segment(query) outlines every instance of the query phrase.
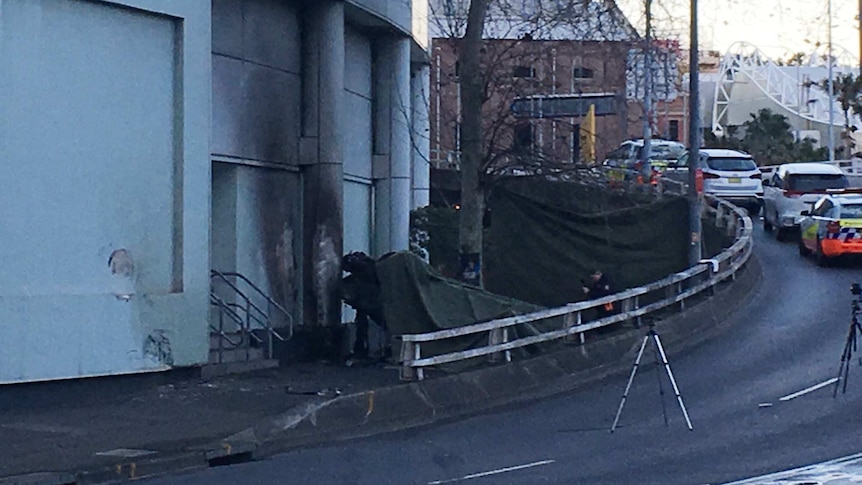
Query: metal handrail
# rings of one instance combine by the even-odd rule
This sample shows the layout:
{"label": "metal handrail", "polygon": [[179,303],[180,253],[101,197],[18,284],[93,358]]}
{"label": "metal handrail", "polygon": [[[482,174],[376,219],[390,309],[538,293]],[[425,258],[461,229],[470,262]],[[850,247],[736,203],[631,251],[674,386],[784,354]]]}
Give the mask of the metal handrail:
{"label": "metal handrail", "polygon": [[[527,314],[503,318],[461,327],[420,334],[407,334],[400,336],[402,342],[401,357],[401,378],[405,380],[424,379],[424,367],[465,360],[486,355],[496,362],[503,355],[506,361],[511,360],[510,350],[539,343],[578,336],[581,344],[585,342],[584,334],[589,331],[623,321],[635,320],[639,322],[641,317],[676,304],[683,310],[687,299],[705,290],[712,290],[718,283],[734,277],[749,259],[753,249],[752,238],[753,224],[745,211],[722,200],[710,196],[706,196],[716,207],[705,206],[705,210],[715,213],[717,226],[723,227],[735,235],[734,244],[712,259],[703,261],[686,270],[637,288],[630,289],[598,299],[569,304],[565,306],[541,310]],[[483,332],[488,332],[488,345],[468,350],[423,357],[421,348],[423,343]],[[509,331],[513,326],[560,316],[564,317],[564,328],[510,341],[509,337],[515,334]],[[588,322],[583,321],[584,312],[607,303],[614,303],[624,310],[620,313]],[[665,291],[665,297],[643,306],[640,302],[645,295]]]}
{"label": "metal handrail", "polygon": [[[218,308],[219,314],[218,313],[219,324],[217,328],[211,324],[209,326],[211,330],[219,335],[217,352],[218,354],[218,362],[221,363],[224,355],[224,342],[230,343],[231,348],[236,348],[242,345],[244,341],[245,323],[240,315],[239,315],[232,309],[220,298],[216,295],[210,292],[210,303]],[[224,330],[224,316],[226,315],[242,330],[238,341],[232,340]]]}
{"label": "metal handrail", "polygon": [[[259,327],[266,328],[267,326],[266,322],[253,315],[249,315],[249,319],[257,323]],[[249,337],[255,340],[259,343],[264,343],[263,339],[255,335],[252,331],[251,327],[248,327],[247,330]],[[243,310],[243,307],[239,304],[235,303],[231,303],[225,302],[224,304],[229,308],[236,314],[236,308]]]}
{"label": "metal handrail", "polygon": [[[229,287],[243,301],[243,305],[235,303],[224,303],[225,307],[230,309],[237,308],[244,312],[245,318],[242,326],[243,336],[248,335],[248,339],[253,339],[262,344],[266,343],[267,358],[273,358],[273,338],[283,342],[293,336],[293,318],[289,313],[256,285],[243,275],[235,272],[222,272],[215,270],[211,270],[211,280],[216,278]],[[288,323],[288,334],[286,338],[273,327],[269,311],[273,306],[285,316]],[[228,278],[236,277],[243,281],[267,302],[267,311],[262,309],[241,289]],[[266,341],[260,338],[252,332],[252,323],[266,331]],[[250,349],[246,345],[246,353]],[[215,290],[211,289],[211,295]]]}
{"label": "metal handrail", "polygon": [[[292,315],[281,305],[256,285],[248,278],[240,273],[236,272],[220,272],[216,270],[211,270],[211,277],[218,274],[219,278],[235,288],[235,292],[240,290],[228,280],[227,277],[235,277],[242,280],[270,305],[280,312],[286,319],[289,323],[288,328],[288,335],[286,338],[275,332],[273,333],[282,341],[292,338],[294,331],[294,320]],[[268,317],[268,312],[260,312]],[[261,310],[255,306],[256,310]]]}

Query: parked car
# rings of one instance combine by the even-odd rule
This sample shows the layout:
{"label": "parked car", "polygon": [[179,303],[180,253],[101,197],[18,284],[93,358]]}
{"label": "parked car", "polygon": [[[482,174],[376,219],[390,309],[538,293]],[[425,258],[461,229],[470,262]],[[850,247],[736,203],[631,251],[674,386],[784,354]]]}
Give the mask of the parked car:
{"label": "parked car", "polygon": [[794,163],[782,164],[776,168],[771,178],[764,181],[763,214],[763,227],[768,233],[774,229],[777,240],[786,240],[790,234],[798,230],[803,212],[830,190],[843,190],[849,185],[847,177],[841,169],[835,166],[823,163],[811,162],[813,163]]}
{"label": "parked car", "polygon": [[611,178],[617,180],[634,180],[640,175],[641,180],[645,182],[653,181],[669,166],[674,164],[685,151],[685,147],[681,142],[658,139],[652,139],[650,145],[650,155],[647,161],[644,156],[644,149],[645,145],[643,138],[623,141],[620,147],[609,153],[603,163],[609,170]]}
{"label": "parked car", "polygon": [[851,193],[829,194],[820,197],[810,210],[803,210],[801,214],[800,227],[799,250],[800,255],[805,256],[813,253],[819,265],[826,267],[833,258],[846,254],[862,254],[862,193],[857,192]]}
{"label": "parked car", "polygon": [[[704,193],[713,195],[746,209],[751,214],[758,214],[761,208],[764,191],[762,183],[762,174],[752,156],[742,151],[726,149],[715,149],[705,148],[699,150],[700,158],[697,168],[702,173]],[[682,179],[687,176],[687,172],[689,168],[689,154],[687,153],[681,157],[676,165],[672,165],[673,177]]]}

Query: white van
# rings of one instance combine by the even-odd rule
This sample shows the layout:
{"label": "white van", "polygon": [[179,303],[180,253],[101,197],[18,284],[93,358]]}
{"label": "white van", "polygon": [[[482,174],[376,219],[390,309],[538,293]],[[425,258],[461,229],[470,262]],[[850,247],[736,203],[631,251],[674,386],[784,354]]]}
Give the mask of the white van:
{"label": "white van", "polygon": [[813,203],[830,190],[847,188],[849,184],[846,176],[840,168],[829,164],[828,163],[789,163],[778,166],[771,178],[764,180],[763,215],[763,226],[765,231],[769,232],[776,228],[776,239],[785,240],[793,230],[797,230],[802,217],[801,211],[810,210]]}

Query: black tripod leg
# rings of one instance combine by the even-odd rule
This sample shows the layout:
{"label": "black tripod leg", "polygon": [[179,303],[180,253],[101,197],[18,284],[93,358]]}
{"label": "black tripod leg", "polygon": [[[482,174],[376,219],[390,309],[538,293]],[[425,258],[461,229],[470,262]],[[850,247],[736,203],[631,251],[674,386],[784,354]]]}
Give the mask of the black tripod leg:
{"label": "black tripod leg", "polygon": [[837,378],[833,392],[833,398],[836,397],[839,387],[843,388],[842,393],[846,392],[847,375],[849,372],[849,363],[851,359],[853,340],[852,342],[853,332],[851,326],[851,331],[848,335],[842,354]]}
{"label": "black tripod leg", "polygon": [[[854,326],[853,345],[853,350],[856,351],[857,349],[857,340],[856,342],[857,333],[862,333],[862,327],[858,322],[854,321],[853,326]],[[858,357],[859,365],[862,366],[862,357]]]}
{"label": "black tripod leg", "polygon": [[610,431],[612,434],[617,426],[617,425],[626,400],[631,386],[641,360],[649,336],[645,336],[643,340],[634,363],[626,386]]}
{"label": "black tripod leg", "polygon": [[666,427],[669,426],[668,417],[666,408],[665,397],[661,376],[661,362],[657,342],[654,335],[653,344],[653,349],[656,375],[660,397],[664,421]]}

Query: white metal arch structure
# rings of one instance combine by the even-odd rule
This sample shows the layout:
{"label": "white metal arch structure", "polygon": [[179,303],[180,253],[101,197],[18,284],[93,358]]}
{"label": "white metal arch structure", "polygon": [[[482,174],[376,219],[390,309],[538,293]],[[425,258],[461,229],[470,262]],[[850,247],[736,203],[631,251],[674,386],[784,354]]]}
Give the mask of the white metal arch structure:
{"label": "white metal arch structure", "polygon": [[[798,78],[791,75],[779,66],[769,57],[752,44],[739,42],[732,45],[723,58],[719,68],[719,75],[713,97],[712,116],[712,132],[718,136],[724,136],[728,110],[732,100],[732,87],[735,81],[741,77],[752,83],[774,103],[806,120],[828,125],[829,121],[829,95],[820,89],[803,89]],[[843,126],[840,106],[836,103],[833,107],[833,126]],[[809,59],[809,65],[823,58],[814,52]]]}
{"label": "white metal arch structure", "polygon": [[[838,69],[842,72],[848,72],[852,69],[841,67],[846,66],[854,66],[859,62],[852,53],[844,47],[832,44],[832,57],[835,61],[834,68]],[[824,44],[817,46],[807,57],[804,64],[811,67],[818,66],[827,66],[827,60],[829,57],[828,46]]]}

